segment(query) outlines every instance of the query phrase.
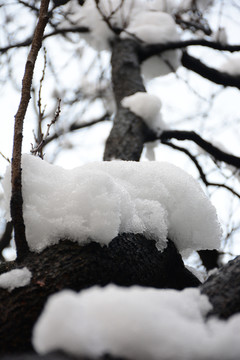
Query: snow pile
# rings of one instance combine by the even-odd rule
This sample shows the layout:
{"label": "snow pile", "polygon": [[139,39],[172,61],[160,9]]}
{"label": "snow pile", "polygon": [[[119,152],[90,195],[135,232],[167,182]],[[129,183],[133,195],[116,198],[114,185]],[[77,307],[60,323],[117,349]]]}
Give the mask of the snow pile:
{"label": "snow pile", "polygon": [[163,120],[160,112],[162,104],[159,98],[153,95],[151,95],[145,92],[138,92],[130,96],[123,98],[121,102],[122,106],[127,108],[138,116],[142,118],[150,129],[159,134],[161,130],[166,129],[167,127]]}
{"label": "snow pile", "polygon": [[110,285],[104,288],[94,287],[78,294],[68,290],[63,291],[50,297],[41,316],[35,326],[33,333],[33,344],[36,351],[41,354],[57,350],[62,350],[73,355],[86,357],[97,358],[107,353],[117,357],[133,359],[166,360],[185,360],[200,359],[223,360],[238,359],[240,355],[240,344],[239,340],[240,324],[240,314],[235,315],[228,321],[223,321],[212,319],[206,322],[204,318],[211,307],[206,296],[200,294],[199,289],[187,289],[183,291],[154,289],[138,287],[123,288]]}
{"label": "snow pile", "polygon": [[[26,228],[26,235],[31,251],[40,251],[66,237],[83,244],[93,240],[97,241],[101,244],[107,244],[117,235],[124,232],[143,233],[150,239],[155,239],[158,249],[163,249],[166,245],[168,236],[173,240],[180,251],[188,249],[211,249],[219,247],[221,232],[215,209],[205,195],[197,182],[189,175],[179,168],[169,163],[149,162],[134,162],[118,161],[90,163],[74,169],[68,170],[50,164],[36,157],[23,155],[23,212]],[[8,220],[10,217],[9,207],[10,197],[10,167],[3,181],[6,205],[8,209]]]}
{"label": "snow pile", "polygon": [[[159,11],[149,11],[145,10],[138,13],[135,17],[131,17],[129,25],[121,35],[122,38],[136,38],[136,37],[145,43],[150,44],[165,43],[177,41],[180,39],[179,35],[177,31],[177,27],[171,15],[167,13]],[[180,52],[176,50],[165,51],[165,52],[158,56],[153,56],[142,63],[142,72],[146,80],[149,80],[155,77],[162,76],[176,70],[180,64]]]}
{"label": "snow pile", "polygon": [[[85,26],[89,28],[89,32],[80,35],[88,42],[90,46],[100,51],[111,49],[111,43],[116,36],[115,29],[120,33],[121,38],[127,38],[138,39],[146,43],[151,44],[162,43],[179,40],[178,30],[172,16],[165,11],[171,11],[175,8],[174,1],[169,1],[167,5],[165,0],[146,1],[140,0],[131,1],[113,0],[100,0],[97,8],[95,0],[86,0],[83,6],[80,7],[77,0],[72,0],[65,6],[66,20],[60,26],[64,27],[71,26]],[[176,50],[164,52],[161,56],[156,56],[144,62],[143,67],[144,76],[147,78],[164,75],[176,70],[180,63],[180,52]]]}
{"label": "snow pile", "polygon": [[0,275],[0,287],[9,290],[7,291],[11,291],[14,289],[19,287],[23,287],[29,284],[32,276],[31,272],[25,267],[21,269],[15,269]]}

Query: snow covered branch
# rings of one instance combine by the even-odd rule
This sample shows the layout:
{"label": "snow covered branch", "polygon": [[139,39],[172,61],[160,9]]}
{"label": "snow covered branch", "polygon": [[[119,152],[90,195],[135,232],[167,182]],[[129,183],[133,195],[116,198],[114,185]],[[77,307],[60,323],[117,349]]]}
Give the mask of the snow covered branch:
{"label": "snow covered branch", "polygon": [[110,120],[110,115],[109,113],[105,113],[104,115],[99,118],[86,122],[74,122],[74,123],[70,125],[68,129],[61,129],[56,132],[52,135],[49,136],[45,138],[43,146],[45,147],[47,145],[54,140],[58,139],[58,138],[67,133],[70,133],[79,130],[87,128],[99,123]]}
{"label": "snow covered branch", "polygon": [[[50,32],[43,36],[43,40],[48,39],[46,38],[52,37],[58,35],[63,35],[69,33],[85,33],[89,32],[89,28],[88,28],[84,26],[76,26],[78,27],[64,28],[58,28]],[[30,37],[20,42],[12,44],[2,47],[0,47],[0,53],[5,53],[10,50],[12,49],[30,46],[33,40],[33,37]]]}

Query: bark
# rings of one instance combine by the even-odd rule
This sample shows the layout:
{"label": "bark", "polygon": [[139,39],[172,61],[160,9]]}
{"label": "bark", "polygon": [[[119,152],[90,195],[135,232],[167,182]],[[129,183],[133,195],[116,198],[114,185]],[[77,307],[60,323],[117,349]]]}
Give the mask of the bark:
{"label": "bark", "polygon": [[216,315],[220,318],[226,319],[240,311],[240,255],[233,260],[223,267],[215,274],[209,277],[209,279],[202,285],[201,290],[202,293],[207,295],[213,307],[208,316]]}
{"label": "bark", "polygon": [[12,185],[11,210],[12,223],[13,223],[18,260],[21,261],[27,254],[29,250],[28,245],[26,240],[24,219],[23,218],[23,204],[22,189],[21,162],[23,123],[30,99],[31,88],[34,69],[39,50],[41,49],[43,34],[48,21],[48,8],[50,0],[42,0],[41,3],[38,22],[35,30],[31,47],[26,63],[24,75],[22,82],[21,100],[15,117],[13,149],[12,162],[12,173],[11,177]]}
{"label": "bark", "polygon": [[106,143],[104,156],[104,160],[108,160],[117,159],[138,161],[140,158],[144,144],[148,135],[149,131],[142,119],[131,112],[127,109],[122,107],[121,100],[125,97],[132,95],[137,92],[144,92],[146,91],[142,80],[138,55],[138,46],[136,42],[132,40],[123,40],[115,43],[113,47],[112,58],[112,81],[114,94],[117,106],[117,112],[114,120],[114,124]]}
{"label": "bark", "polygon": [[[29,286],[14,289],[11,293],[4,289],[0,289],[0,353],[20,352],[31,351],[31,334],[33,326],[41,312],[48,297],[52,294],[62,289],[67,288],[79,291],[94,285],[103,286],[110,283],[114,283],[123,286],[139,285],[160,288],[182,289],[191,286],[199,286],[200,282],[194,275],[185,268],[180,255],[171,241],[163,252],[159,252],[155,246],[155,241],[147,240],[143,235],[123,234],[113,239],[109,246],[102,246],[93,242],[83,247],[70,241],[63,241],[59,244],[49,247],[40,254],[32,253],[17,267],[27,266],[32,273],[32,280]],[[16,267],[16,263],[7,263],[0,266],[0,274]]]}
{"label": "bark", "polygon": [[206,65],[198,59],[190,55],[186,52],[184,52],[182,58],[182,65],[186,68],[196,73],[214,83],[225,86],[226,88],[227,86],[234,87],[240,89],[240,75],[236,74],[234,75],[219,71]]}

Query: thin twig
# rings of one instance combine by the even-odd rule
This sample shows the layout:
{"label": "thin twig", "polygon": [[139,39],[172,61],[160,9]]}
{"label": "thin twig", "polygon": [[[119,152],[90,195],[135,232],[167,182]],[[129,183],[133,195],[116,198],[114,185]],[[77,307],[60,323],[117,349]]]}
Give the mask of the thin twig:
{"label": "thin twig", "polygon": [[48,124],[47,125],[47,130],[44,136],[42,133],[41,141],[39,142],[37,142],[37,146],[33,147],[33,144],[31,144],[32,146],[31,153],[34,155],[39,154],[37,155],[43,159],[43,147],[45,146],[47,138],[48,137],[50,133],[50,129],[53,124],[55,124],[59,117],[61,112],[61,99],[58,99],[58,106],[55,113],[54,117],[50,123]]}
{"label": "thin twig", "polygon": [[38,22],[36,26],[30,51],[26,62],[24,75],[22,83],[21,98],[17,112],[15,116],[14,136],[12,162],[12,185],[11,210],[11,214],[13,223],[17,253],[17,260],[20,261],[24,259],[29,251],[27,240],[26,241],[25,226],[23,216],[23,205],[22,188],[21,163],[23,123],[30,99],[32,81],[35,64],[39,50],[41,49],[43,34],[48,21],[48,8],[50,0],[42,0],[41,3]]}
{"label": "thin twig", "polygon": [[216,187],[223,188],[229,191],[233,194],[239,198],[240,198],[240,194],[238,193],[233,189],[229,186],[225,184],[219,183],[209,182],[201,166],[194,155],[191,154],[190,151],[185,148],[178,146],[169,142],[167,142],[163,141],[162,143],[174,149],[182,152],[186,154],[192,161],[196,167],[199,173],[200,177],[203,182],[207,187],[210,186]]}
{"label": "thin twig", "polygon": [[0,154],[8,163],[11,163],[9,158],[5,156],[1,151]]}

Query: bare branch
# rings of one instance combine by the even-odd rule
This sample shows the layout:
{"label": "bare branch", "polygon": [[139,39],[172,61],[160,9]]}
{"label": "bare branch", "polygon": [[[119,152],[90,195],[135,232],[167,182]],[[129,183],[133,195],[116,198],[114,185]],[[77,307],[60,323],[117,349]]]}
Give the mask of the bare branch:
{"label": "bare branch", "polygon": [[[53,31],[43,36],[43,40],[45,40],[47,38],[57,35],[63,35],[67,33],[82,33],[89,32],[89,28],[82,26],[78,26],[80,27],[66,28],[56,29]],[[0,53],[4,53],[11,49],[19,48],[28,46],[32,43],[33,39],[33,37],[30,37],[23,41],[18,43],[12,44],[6,45],[8,46],[2,47],[0,49]]]}
{"label": "bare branch", "polygon": [[198,59],[190,55],[186,52],[184,52],[182,58],[182,65],[188,69],[191,70],[205,78],[215,83],[220,85],[227,86],[235,87],[239,89],[240,89],[240,75],[232,75],[225,72],[222,72],[213,68],[209,67],[203,63]]}
{"label": "bare branch", "polygon": [[220,42],[216,41],[211,41],[203,39],[191,39],[189,40],[179,41],[164,43],[139,46],[139,52],[140,60],[142,61],[154,55],[156,55],[164,51],[178,49],[183,49],[189,46],[202,46],[210,48],[221,51],[235,52],[240,51],[240,46],[239,44],[235,45],[224,44]]}
{"label": "bare branch", "polygon": [[76,131],[84,128],[89,127],[104,121],[108,121],[110,118],[108,113],[105,113],[103,116],[97,119],[95,119],[91,121],[83,123],[73,123],[69,128],[67,131],[63,129],[59,131],[45,139],[44,143],[44,147],[45,146],[54,140],[58,139],[58,138],[64,134]]}
{"label": "bare branch", "polygon": [[23,216],[23,200],[22,195],[21,172],[21,161],[23,124],[28,105],[30,98],[31,87],[34,69],[37,56],[42,44],[43,34],[48,21],[48,8],[50,0],[42,0],[41,3],[38,22],[35,30],[31,47],[26,63],[24,75],[22,83],[21,100],[17,112],[15,116],[14,137],[12,161],[12,186],[11,209],[11,213],[15,235],[15,239],[17,251],[17,258],[19,262],[25,257],[29,250],[26,238],[24,221]]}
{"label": "bare branch", "polygon": [[185,148],[178,146],[169,142],[162,141],[163,144],[168,146],[174,149],[182,152],[186,154],[192,161],[196,167],[199,173],[200,177],[203,182],[207,187],[210,186],[221,188],[223,188],[229,191],[240,199],[240,194],[238,193],[233,189],[229,186],[225,184],[219,183],[209,182],[201,166],[195,156],[191,154],[191,152]]}
{"label": "bare branch", "polygon": [[10,163],[10,159],[7,157],[1,152],[0,151],[0,155],[9,163]]}
{"label": "bare branch", "polygon": [[158,138],[162,141],[166,141],[172,139],[176,139],[180,141],[189,140],[194,142],[195,143],[208,153],[213,156],[215,160],[224,162],[237,168],[240,168],[240,157],[235,156],[225,152],[221,150],[215,146],[211,143],[205,140],[199,135],[193,131],[170,130],[167,130],[162,132],[160,136]]}

